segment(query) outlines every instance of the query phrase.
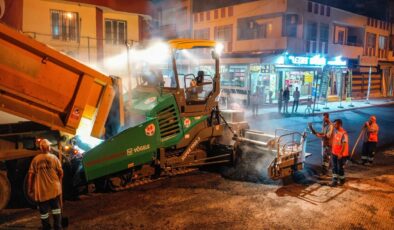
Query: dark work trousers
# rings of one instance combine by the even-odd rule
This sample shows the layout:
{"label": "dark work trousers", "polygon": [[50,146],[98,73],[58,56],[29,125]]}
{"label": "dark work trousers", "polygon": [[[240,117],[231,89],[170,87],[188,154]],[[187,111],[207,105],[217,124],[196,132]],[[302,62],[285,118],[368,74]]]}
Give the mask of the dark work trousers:
{"label": "dark work trousers", "polygon": [[56,198],[48,200],[49,201],[39,202],[39,205],[38,203],[40,215],[43,230],[47,230],[51,229],[51,225],[49,219],[49,211],[52,210],[52,213],[54,221],[54,230],[58,230],[62,229],[61,222],[61,214],[60,199],[61,198],[57,197]]}
{"label": "dark work trousers", "polygon": [[281,113],[282,109],[282,102],[280,99],[278,102],[278,112]]}
{"label": "dark work trousers", "polygon": [[346,158],[344,157],[343,156],[340,160],[336,155],[332,154],[332,162],[333,166],[332,171],[332,177],[334,182],[338,182],[338,180],[343,183],[345,179],[344,167],[345,161],[346,163]]}
{"label": "dark work trousers", "polygon": [[284,113],[288,113],[288,106],[289,100],[284,100]]}
{"label": "dark work trousers", "polygon": [[363,163],[368,163],[366,162],[373,163],[376,150],[377,142],[370,142],[368,141],[363,143],[363,149],[361,158]]}
{"label": "dark work trousers", "polygon": [[259,110],[258,106],[259,108],[258,104],[252,104],[252,106],[253,116],[257,116],[258,114],[258,108]]}
{"label": "dark work trousers", "polygon": [[298,109],[299,101],[298,100],[294,100],[293,103],[292,112],[293,114],[295,110],[296,113]]}

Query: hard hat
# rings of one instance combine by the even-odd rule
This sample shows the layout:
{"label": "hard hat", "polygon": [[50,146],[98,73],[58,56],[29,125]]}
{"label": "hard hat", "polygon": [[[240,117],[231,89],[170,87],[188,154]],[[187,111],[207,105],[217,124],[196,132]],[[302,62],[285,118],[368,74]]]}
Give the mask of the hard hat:
{"label": "hard hat", "polygon": [[370,118],[370,119],[372,122],[376,122],[376,118],[373,114]]}
{"label": "hard hat", "polygon": [[51,143],[46,139],[42,139],[40,142],[39,147],[40,145],[40,150],[43,152],[48,152],[50,151],[50,147]]}

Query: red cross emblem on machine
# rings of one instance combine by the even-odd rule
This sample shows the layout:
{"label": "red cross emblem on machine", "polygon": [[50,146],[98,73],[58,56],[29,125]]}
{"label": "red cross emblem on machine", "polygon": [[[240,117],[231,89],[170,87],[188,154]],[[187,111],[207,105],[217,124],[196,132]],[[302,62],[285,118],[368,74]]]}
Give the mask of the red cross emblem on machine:
{"label": "red cross emblem on machine", "polygon": [[150,124],[147,126],[146,126],[145,130],[145,134],[148,136],[153,136],[155,133],[155,125],[152,123]]}
{"label": "red cross emblem on machine", "polygon": [[187,117],[184,121],[184,125],[186,128],[190,127],[191,124],[191,120],[188,118]]}

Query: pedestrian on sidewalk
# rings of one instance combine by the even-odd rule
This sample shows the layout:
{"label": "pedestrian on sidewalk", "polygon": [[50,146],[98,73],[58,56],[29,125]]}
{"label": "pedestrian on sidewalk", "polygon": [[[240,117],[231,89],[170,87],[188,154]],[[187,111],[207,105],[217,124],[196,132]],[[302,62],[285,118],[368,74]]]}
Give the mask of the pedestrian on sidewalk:
{"label": "pedestrian on sidewalk", "polygon": [[278,94],[278,113],[281,113],[282,112],[282,108],[283,94],[283,89],[281,88]]}
{"label": "pedestrian on sidewalk", "polygon": [[253,93],[251,97],[252,110],[253,116],[253,117],[257,117],[258,113],[259,96],[257,92],[257,91]]}
{"label": "pedestrian on sidewalk", "polygon": [[54,229],[57,230],[62,229],[61,220],[61,214],[60,197],[62,193],[62,184],[63,172],[61,164],[58,158],[54,155],[50,153],[50,142],[45,139],[40,141],[39,145],[41,153],[34,157],[31,163],[28,173],[28,193],[31,198],[38,203],[42,228],[44,230],[51,229],[51,225],[49,219],[49,210],[52,210],[52,213],[54,221]]}
{"label": "pedestrian on sidewalk", "polygon": [[283,93],[284,107],[284,113],[288,113],[288,105],[290,98],[290,94],[289,87],[286,87],[286,88]]}
{"label": "pedestrian on sidewalk", "polygon": [[378,142],[378,138],[379,126],[377,125],[376,118],[375,116],[371,116],[369,120],[370,121],[365,122],[364,126],[366,134],[364,137],[363,149],[361,159],[362,157],[362,164],[365,165],[370,165],[373,163],[375,154],[376,152],[376,147]]}
{"label": "pedestrian on sidewalk", "polygon": [[342,119],[338,119],[334,121],[334,127],[335,127],[332,146],[332,162],[333,166],[332,173],[333,173],[331,186],[343,185],[345,182],[345,177],[344,166],[348,156],[348,136],[346,130],[343,129],[342,124]]}
{"label": "pedestrian on sidewalk", "polygon": [[329,113],[324,113],[323,116],[323,120],[322,131],[320,132],[316,132],[315,135],[322,140],[322,147],[321,151],[322,157],[322,170],[320,176],[323,177],[329,176],[328,175],[330,164],[332,148],[332,144],[334,127],[329,118]]}
{"label": "pedestrian on sidewalk", "polygon": [[297,113],[299,103],[300,93],[298,90],[298,87],[296,87],[296,89],[293,93],[293,98],[294,98],[292,110],[292,113],[294,113],[294,111]]}

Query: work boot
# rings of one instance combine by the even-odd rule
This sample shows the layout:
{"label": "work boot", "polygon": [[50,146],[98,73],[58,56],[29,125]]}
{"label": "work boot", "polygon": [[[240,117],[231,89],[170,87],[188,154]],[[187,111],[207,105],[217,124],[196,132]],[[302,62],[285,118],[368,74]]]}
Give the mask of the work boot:
{"label": "work boot", "polygon": [[338,186],[339,184],[339,186],[343,186],[345,183],[345,179],[339,180]]}

